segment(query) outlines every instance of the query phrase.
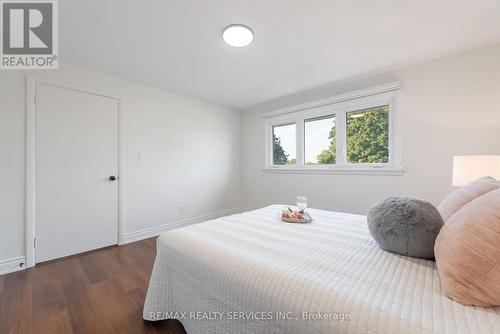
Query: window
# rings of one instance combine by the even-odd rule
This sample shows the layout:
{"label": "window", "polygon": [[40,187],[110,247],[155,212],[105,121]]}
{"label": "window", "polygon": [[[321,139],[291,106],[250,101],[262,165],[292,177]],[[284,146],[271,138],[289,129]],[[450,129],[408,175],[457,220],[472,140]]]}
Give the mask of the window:
{"label": "window", "polygon": [[347,162],[351,164],[368,163],[385,164],[389,162],[389,105],[377,107],[363,110],[348,112],[346,118]]}
{"label": "window", "polygon": [[330,165],[336,163],[336,137],[335,116],[326,116],[304,120],[304,135],[305,145],[304,149],[305,155],[305,165]]}
{"label": "window", "polygon": [[272,172],[315,173],[349,173],[398,175],[402,173],[398,151],[398,119],[397,100],[399,85],[377,87],[372,90],[360,91],[342,96],[266,113],[262,116],[267,119],[266,124],[268,137],[267,144],[268,159],[264,171]]}
{"label": "window", "polygon": [[273,126],[273,165],[287,165],[296,164],[296,124],[286,124],[284,125],[279,125]]}

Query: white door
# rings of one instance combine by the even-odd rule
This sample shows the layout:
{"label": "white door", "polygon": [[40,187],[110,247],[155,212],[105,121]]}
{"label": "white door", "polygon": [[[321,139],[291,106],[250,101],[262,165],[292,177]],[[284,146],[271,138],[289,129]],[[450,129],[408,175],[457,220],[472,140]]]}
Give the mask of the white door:
{"label": "white door", "polygon": [[118,226],[118,101],[115,99],[77,90],[37,82],[36,117],[36,168],[35,219],[36,249],[35,254],[37,263],[111,245],[117,244]]}

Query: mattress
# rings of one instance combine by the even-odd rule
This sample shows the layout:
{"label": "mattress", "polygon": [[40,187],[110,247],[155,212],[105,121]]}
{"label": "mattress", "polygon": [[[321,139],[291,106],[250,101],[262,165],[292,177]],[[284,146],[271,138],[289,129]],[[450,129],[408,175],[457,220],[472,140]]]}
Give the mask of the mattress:
{"label": "mattress", "polygon": [[364,216],[318,210],[308,209],[314,220],[311,224],[288,224],[280,221],[280,212],[286,206],[274,205],[265,208],[213,220],[164,233],[157,240],[157,254],[144,307],[143,317],[147,320],[177,319],[182,322],[188,334],[207,333],[385,333],[500,333],[500,307],[490,308],[466,307],[449,299],[442,293],[435,262],[406,257],[380,250],[370,235]]}

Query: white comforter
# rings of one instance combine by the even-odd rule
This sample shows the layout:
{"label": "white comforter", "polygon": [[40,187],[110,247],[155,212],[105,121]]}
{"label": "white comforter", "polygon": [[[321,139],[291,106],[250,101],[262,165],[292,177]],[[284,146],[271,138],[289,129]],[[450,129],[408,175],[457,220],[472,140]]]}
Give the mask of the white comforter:
{"label": "white comforter", "polygon": [[405,257],[380,250],[369,234],[364,216],[346,214],[310,209],[315,222],[305,225],[281,223],[279,213],[286,207],[276,205],[253,211],[214,220],[167,232],[159,237],[157,243],[157,255],[144,308],[144,319],[177,318],[182,322],[188,334],[207,333],[301,333],[500,333],[500,307],[486,309],[464,306],[450,300],[442,294],[434,262]]}

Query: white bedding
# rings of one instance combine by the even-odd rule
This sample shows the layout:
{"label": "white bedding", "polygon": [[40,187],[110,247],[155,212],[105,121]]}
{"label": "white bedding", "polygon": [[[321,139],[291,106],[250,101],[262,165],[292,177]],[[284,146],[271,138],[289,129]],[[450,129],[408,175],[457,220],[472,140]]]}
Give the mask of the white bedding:
{"label": "white bedding", "polygon": [[[434,262],[404,257],[380,250],[367,230],[366,217],[312,209],[308,210],[315,220],[312,224],[302,225],[281,223],[279,215],[284,206],[276,205],[257,210],[214,220],[167,232],[159,237],[157,243],[157,255],[144,308],[144,319],[178,318],[183,324],[188,334],[227,333],[301,333],[500,333],[500,307],[486,309],[463,306],[443,296]],[[303,320],[303,311],[310,317],[329,317],[333,320]],[[283,316],[289,320],[276,319],[278,315]],[[334,320],[343,317],[350,320]]]}

